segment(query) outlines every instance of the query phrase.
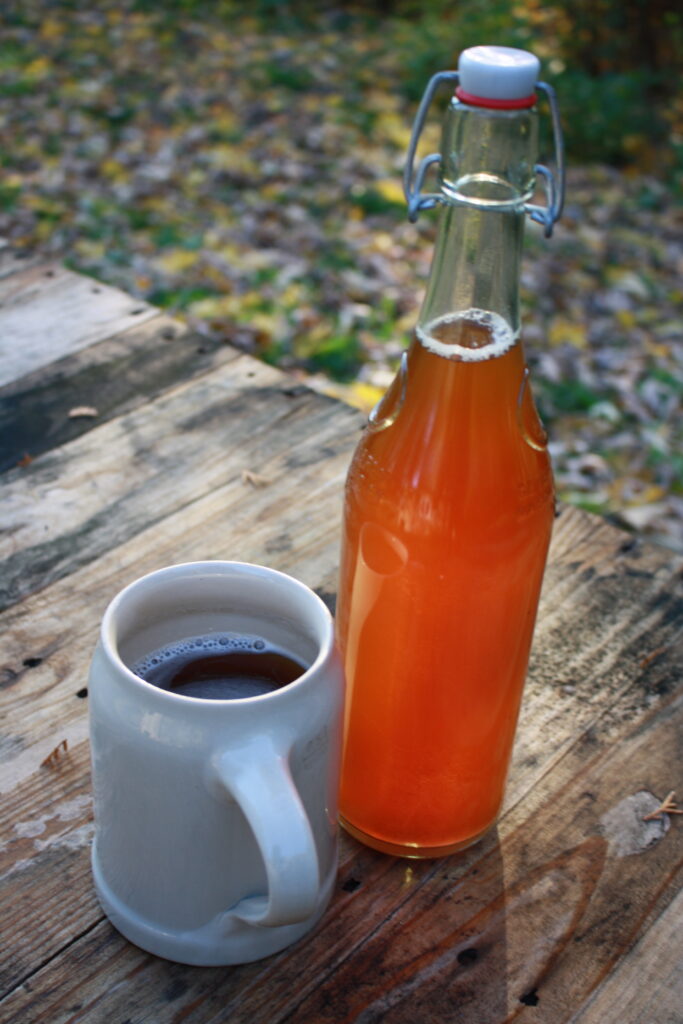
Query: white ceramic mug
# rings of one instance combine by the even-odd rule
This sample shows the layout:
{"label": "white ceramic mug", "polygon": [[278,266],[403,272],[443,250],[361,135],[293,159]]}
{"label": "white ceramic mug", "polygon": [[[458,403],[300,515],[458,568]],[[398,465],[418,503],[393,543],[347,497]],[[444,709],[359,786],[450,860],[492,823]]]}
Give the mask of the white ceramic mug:
{"label": "white ceramic mug", "polygon": [[[96,825],[92,856],[95,887],[106,914],[120,932],[144,949],[174,961],[205,966],[247,962],[277,952],[307,933],[320,918],[331,896],[337,867],[337,806],[343,679],[334,643],[332,617],[321,600],[303,584],[275,570],[249,564],[215,561],[171,566],[139,579],[121,592],[107,608],[91,668],[89,690],[91,742]],[[182,638],[227,631],[261,636],[309,667],[298,679],[269,694],[234,700],[201,699],[158,688],[134,674],[130,666],[157,649]]]}

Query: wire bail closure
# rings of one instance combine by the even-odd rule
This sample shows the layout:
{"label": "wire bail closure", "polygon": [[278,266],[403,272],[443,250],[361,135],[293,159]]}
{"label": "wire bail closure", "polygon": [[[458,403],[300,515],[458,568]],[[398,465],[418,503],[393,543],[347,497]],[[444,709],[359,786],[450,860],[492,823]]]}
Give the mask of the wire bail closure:
{"label": "wire bail closure", "polygon": [[[445,198],[442,193],[422,193],[425,177],[432,166],[441,163],[441,153],[433,153],[422,159],[415,172],[414,165],[416,151],[430,105],[438,88],[445,83],[457,84],[460,77],[458,71],[442,71],[432,76],[425,90],[414,121],[403,176],[403,188],[408,207],[409,221],[415,222],[420,212],[444,202]],[[538,81],[535,88],[544,92],[548,100],[551,113],[557,175],[544,165],[536,163],[534,170],[541,178],[546,198],[546,206],[524,203],[524,209],[534,221],[543,225],[545,237],[550,237],[555,224],[561,216],[564,203],[565,181],[564,145],[555,90],[547,83]]]}

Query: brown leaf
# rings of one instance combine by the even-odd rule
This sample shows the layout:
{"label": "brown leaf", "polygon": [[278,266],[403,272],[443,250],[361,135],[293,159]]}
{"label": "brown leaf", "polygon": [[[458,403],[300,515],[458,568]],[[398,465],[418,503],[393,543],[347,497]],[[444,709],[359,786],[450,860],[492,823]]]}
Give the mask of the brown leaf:
{"label": "brown leaf", "polygon": [[68,743],[67,739],[63,739],[41,763],[41,767],[46,767],[51,769],[56,768],[62,757],[68,752]]}
{"label": "brown leaf", "polygon": [[68,419],[83,418],[90,418],[95,417],[99,414],[97,408],[90,406],[78,406],[70,409],[68,413]]}
{"label": "brown leaf", "polygon": [[250,470],[246,469],[242,471],[241,478],[243,483],[249,484],[255,487],[263,487],[268,485],[271,481],[270,479],[255,473]]}

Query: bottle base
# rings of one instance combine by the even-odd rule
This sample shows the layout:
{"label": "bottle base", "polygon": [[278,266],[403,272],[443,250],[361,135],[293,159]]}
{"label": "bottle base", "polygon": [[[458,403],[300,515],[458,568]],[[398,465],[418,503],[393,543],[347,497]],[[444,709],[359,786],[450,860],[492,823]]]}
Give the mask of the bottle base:
{"label": "bottle base", "polygon": [[348,834],[362,843],[378,851],[395,856],[411,859],[430,859],[441,858],[464,850],[480,841],[496,825],[496,819],[484,829],[472,836],[460,841],[440,846],[422,846],[418,844],[397,844],[380,839],[359,829],[340,814],[339,822]]}

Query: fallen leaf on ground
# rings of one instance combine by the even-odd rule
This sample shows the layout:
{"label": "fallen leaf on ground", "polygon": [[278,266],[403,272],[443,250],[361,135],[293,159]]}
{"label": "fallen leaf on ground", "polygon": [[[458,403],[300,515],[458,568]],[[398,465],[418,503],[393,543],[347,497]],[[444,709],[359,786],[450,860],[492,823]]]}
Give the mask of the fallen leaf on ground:
{"label": "fallen leaf on ground", "polygon": [[68,419],[85,418],[91,418],[95,417],[99,414],[97,408],[90,406],[78,406],[70,409],[68,413]]}
{"label": "fallen leaf on ground", "polygon": [[242,470],[241,478],[243,483],[256,487],[264,487],[271,483],[271,480],[250,470]]}

